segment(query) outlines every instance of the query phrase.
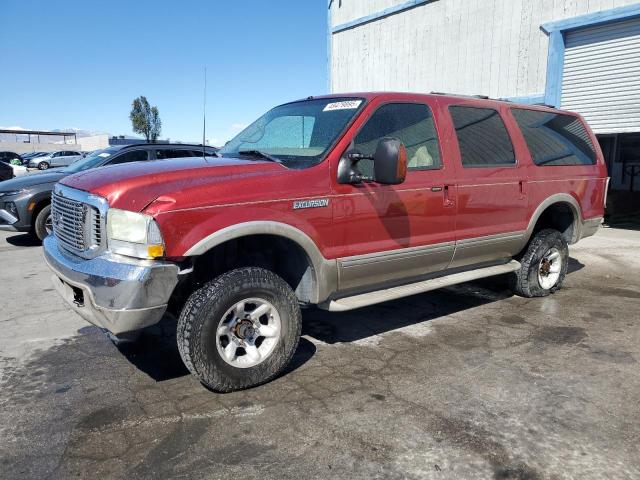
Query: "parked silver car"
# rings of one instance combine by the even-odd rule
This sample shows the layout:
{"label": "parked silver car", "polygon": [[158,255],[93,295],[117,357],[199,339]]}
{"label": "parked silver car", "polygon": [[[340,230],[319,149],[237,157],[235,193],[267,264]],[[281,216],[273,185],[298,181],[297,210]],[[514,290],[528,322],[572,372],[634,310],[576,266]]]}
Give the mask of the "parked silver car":
{"label": "parked silver car", "polygon": [[81,153],[77,151],[60,151],[56,152],[51,152],[45,155],[36,157],[31,159],[28,164],[28,168],[37,168],[40,170],[45,170],[51,167],[57,167],[70,165],[83,157]]}

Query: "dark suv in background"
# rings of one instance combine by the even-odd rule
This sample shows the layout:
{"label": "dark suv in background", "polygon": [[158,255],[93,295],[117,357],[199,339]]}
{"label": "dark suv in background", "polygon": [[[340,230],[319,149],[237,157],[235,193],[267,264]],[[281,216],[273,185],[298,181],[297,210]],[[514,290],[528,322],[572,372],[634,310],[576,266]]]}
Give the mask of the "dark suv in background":
{"label": "dark suv in background", "polygon": [[14,171],[11,165],[11,160],[17,160],[22,164],[22,159],[20,155],[14,152],[2,151],[0,154],[0,181],[10,179],[14,177]]}
{"label": "dark suv in background", "polygon": [[[51,232],[50,198],[54,184],[64,177],[75,173],[94,168],[137,161],[161,160],[170,158],[215,156],[216,148],[182,144],[138,144],[140,145],[114,146],[96,151],[66,168],[51,169],[44,173],[35,173],[10,180],[0,182],[0,229],[5,230],[30,232],[41,240]],[[108,170],[103,174],[108,175]]]}

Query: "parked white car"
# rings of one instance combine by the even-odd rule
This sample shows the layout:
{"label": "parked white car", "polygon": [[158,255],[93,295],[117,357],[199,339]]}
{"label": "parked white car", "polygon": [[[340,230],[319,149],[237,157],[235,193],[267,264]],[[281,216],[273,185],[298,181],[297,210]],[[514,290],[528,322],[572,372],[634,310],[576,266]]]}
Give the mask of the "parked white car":
{"label": "parked white car", "polygon": [[48,154],[31,159],[28,164],[28,168],[37,168],[40,170],[45,170],[51,167],[67,166],[84,157],[82,155],[79,151],[59,151],[57,152],[52,152]]}

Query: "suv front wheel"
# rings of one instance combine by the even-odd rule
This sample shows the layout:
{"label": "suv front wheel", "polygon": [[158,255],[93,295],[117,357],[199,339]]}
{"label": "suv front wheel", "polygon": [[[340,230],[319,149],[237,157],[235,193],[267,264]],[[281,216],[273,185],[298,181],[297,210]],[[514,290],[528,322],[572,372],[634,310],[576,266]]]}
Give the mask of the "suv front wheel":
{"label": "suv front wheel", "polygon": [[544,229],[534,235],[524,253],[519,260],[522,268],[511,274],[510,279],[511,289],[517,294],[524,297],[539,297],[546,296],[556,291],[561,287],[567,272],[569,256],[567,243],[560,232],[552,229]]}
{"label": "suv front wheel", "polygon": [[192,294],[184,307],[178,320],[177,337],[179,351],[186,366],[203,384],[216,391],[225,392],[249,388],[266,382],[277,376],[290,361],[297,347],[301,330],[301,314],[297,298],[288,284],[273,272],[260,268],[249,267],[231,271],[216,278]]}

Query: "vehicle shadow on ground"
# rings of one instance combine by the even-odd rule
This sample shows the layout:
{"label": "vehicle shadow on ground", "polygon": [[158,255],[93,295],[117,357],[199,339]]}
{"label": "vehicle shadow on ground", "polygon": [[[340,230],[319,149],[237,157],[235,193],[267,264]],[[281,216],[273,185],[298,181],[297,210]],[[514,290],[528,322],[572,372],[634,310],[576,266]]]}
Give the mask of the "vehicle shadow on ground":
{"label": "vehicle shadow on ground", "polygon": [[34,247],[41,246],[42,242],[27,232],[23,234],[18,234],[11,236],[6,237],[6,242],[14,246],[19,247]]}
{"label": "vehicle shadow on ground", "polygon": [[[130,363],[156,381],[160,382],[186,376],[190,373],[184,364],[179,353],[176,340],[176,318],[167,313],[162,319],[160,323],[144,330],[138,341],[133,343],[117,345],[118,350]],[[314,356],[316,348],[311,341],[302,338],[292,360],[284,373],[292,372],[304,364]]]}
{"label": "vehicle shadow on ground", "polygon": [[424,323],[434,319],[461,312],[468,309],[509,298],[513,295],[508,288],[506,278],[496,277],[457,285],[347,312],[329,312],[318,309],[308,310],[303,317],[303,334],[328,344],[353,342],[413,325]]}
{"label": "vehicle shadow on ground", "polygon": [[[401,328],[428,322],[434,319],[462,312],[466,310],[509,298],[514,295],[509,287],[508,277],[504,275],[478,280],[395,300],[356,310],[344,312],[330,312],[313,308],[303,312],[303,325],[302,334],[328,344],[353,342]],[[573,258],[569,258],[568,276],[584,268],[584,264]]]}
{"label": "vehicle shadow on ground", "polygon": [[[512,297],[507,277],[503,275],[474,281],[347,312],[329,312],[315,308],[303,310],[302,335],[330,344],[356,341],[408,326],[427,322],[431,320]],[[117,348],[130,363],[156,381],[164,381],[181,377],[190,374],[180,356],[176,341],[176,318],[168,313],[158,324],[144,330],[139,340],[135,343],[118,345]],[[313,342],[302,337],[293,359],[282,375],[292,372],[310,360],[316,352],[316,347]],[[568,274],[572,274],[584,268],[584,264],[573,258],[569,259]]]}

